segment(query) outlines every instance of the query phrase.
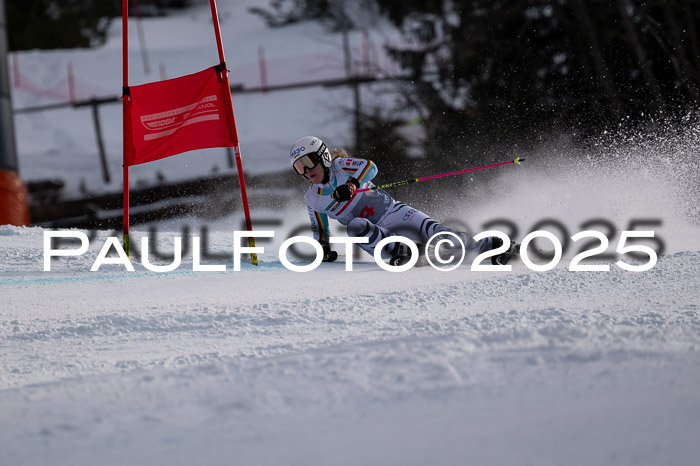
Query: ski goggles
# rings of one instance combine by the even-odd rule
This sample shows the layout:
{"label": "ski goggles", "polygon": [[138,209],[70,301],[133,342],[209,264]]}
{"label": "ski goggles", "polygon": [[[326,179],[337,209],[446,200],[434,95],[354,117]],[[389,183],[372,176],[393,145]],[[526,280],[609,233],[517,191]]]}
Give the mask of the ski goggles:
{"label": "ski goggles", "polygon": [[298,174],[304,175],[307,169],[312,169],[316,167],[322,160],[323,156],[327,151],[327,147],[323,142],[316,152],[311,152],[303,156],[298,159],[293,163],[293,167]]}
{"label": "ski goggles", "polygon": [[321,156],[315,153],[311,153],[301,157],[294,162],[293,167],[296,172],[300,175],[304,175],[307,169],[312,169],[316,167],[321,161]]}

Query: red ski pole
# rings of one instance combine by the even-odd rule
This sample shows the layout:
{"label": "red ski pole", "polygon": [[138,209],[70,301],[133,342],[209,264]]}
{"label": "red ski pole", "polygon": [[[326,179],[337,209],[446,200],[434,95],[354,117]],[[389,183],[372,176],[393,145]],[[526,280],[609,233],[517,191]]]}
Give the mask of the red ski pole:
{"label": "red ski pole", "polygon": [[358,189],[354,191],[356,193],[379,189],[384,189],[393,187],[402,186],[409,184],[443,177],[461,174],[473,171],[496,167],[509,164],[519,164],[525,160],[518,157],[514,160],[506,162],[469,169],[435,175],[419,178],[395,182],[369,188]]}

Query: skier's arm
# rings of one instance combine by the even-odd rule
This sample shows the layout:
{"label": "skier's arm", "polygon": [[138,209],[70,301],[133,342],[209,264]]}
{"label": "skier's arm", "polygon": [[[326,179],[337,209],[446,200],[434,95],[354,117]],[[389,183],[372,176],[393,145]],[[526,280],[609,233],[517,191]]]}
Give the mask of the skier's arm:
{"label": "skier's arm", "polygon": [[[350,182],[354,184],[358,187],[363,183],[370,181],[375,177],[378,171],[377,167],[371,160],[351,158],[351,162],[350,166],[342,166],[342,169],[350,175]],[[356,183],[352,181],[354,179]]]}
{"label": "skier's arm", "polygon": [[361,159],[345,159],[350,161],[350,165],[341,168],[350,175],[346,183],[337,187],[332,196],[336,200],[341,201],[349,201],[352,197],[356,189],[359,189],[362,183],[370,181],[375,177],[378,171],[377,167],[371,160]]}
{"label": "skier's arm", "polygon": [[360,185],[365,182],[372,180],[376,175],[378,171],[377,166],[370,160],[363,160],[367,163],[360,167],[359,167],[354,178],[358,181]]}

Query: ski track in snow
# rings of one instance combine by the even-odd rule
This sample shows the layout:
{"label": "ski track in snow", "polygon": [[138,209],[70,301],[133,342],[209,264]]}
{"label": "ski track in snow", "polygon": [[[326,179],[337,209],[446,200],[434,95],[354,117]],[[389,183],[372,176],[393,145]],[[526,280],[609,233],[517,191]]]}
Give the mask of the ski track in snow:
{"label": "ski track in snow", "polygon": [[[178,271],[162,274],[145,271],[139,263],[133,274],[108,265],[94,273],[88,271],[98,251],[54,261],[51,272],[42,272],[41,229],[0,227],[3,244],[0,290],[5,297],[0,325],[0,395],[2,464],[148,464],[152,458],[175,463],[334,464],[382,463],[423,464],[437,457],[439,464],[461,464],[465,454],[492,464],[522,464],[523,454],[538,464],[609,462],[656,464],[672,452],[679,465],[700,452],[693,439],[700,431],[699,361],[700,325],[697,291],[700,280],[700,251],[685,251],[665,256],[647,273],[631,273],[613,266],[610,272],[573,273],[562,266],[546,273],[516,266],[510,273],[472,272],[465,267],[446,273],[420,267],[403,273],[383,272],[373,263],[356,263],[354,272],[345,272],[342,264],[325,264],[309,274],[289,272],[266,256],[260,269],[248,265],[238,272],[194,273],[187,257]],[[344,444],[342,434],[374,448],[358,451]],[[512,449],[503,452],[493,435],[511,435]],[[612,442],[596,428],[599,424],[618,440]],[[535,446],[556,445],[545,455]],[[432,458],[429,445],[442,447]],[[595,445],[595,454],[582,446]]]}

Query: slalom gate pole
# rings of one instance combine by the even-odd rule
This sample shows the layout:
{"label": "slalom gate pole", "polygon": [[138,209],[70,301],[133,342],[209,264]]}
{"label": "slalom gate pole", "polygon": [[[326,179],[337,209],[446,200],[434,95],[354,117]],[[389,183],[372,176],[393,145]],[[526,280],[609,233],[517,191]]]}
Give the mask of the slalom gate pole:
{"label": "slalom gate pole", "polygon": [[131,149],[131,134],[130,117],[128,77],[128,0],[122,0],[122,28],[123,42],[122,46],[123,50],[123,91],[122,95],[123,111],[123,245],[125,253],[129,258],[129,174],[128,155]]}
{"label": "slalom gate pole", "polygon": [[509,164],[515,164],[519,165],[524,159],[517,158],[507,162],[462,170],[454,172],[446,173],[413,179],[389,183],[382,185],[369,188],[364,188],[355,190],[354,193],[369,191],[379,189],[384,189],[394,187],[403,186],[411,183],[415,183],[448,176],[456,175],[479,170],[501,166]]}
{"label": "slalom gate pole", "polygon": [[[247,231],[252,232],[252,225],[243,170],[242,164],[242,160],[232,103],[230,96],[230,86],[228,76],[228,70],[226,66],[217,9],[215,0],[210,0],[211,10],[220,62],[220,70],[221,78],[225,91],[224,95],[228,97],[226,104],[226,109],[231,127],[230,129],[235,140],[234,151],[240,187]],[[251,264],[258,265],[257,253],[251,253]],[[248,237],[248,243],[251,248],[255,247],[254,237]]]}

